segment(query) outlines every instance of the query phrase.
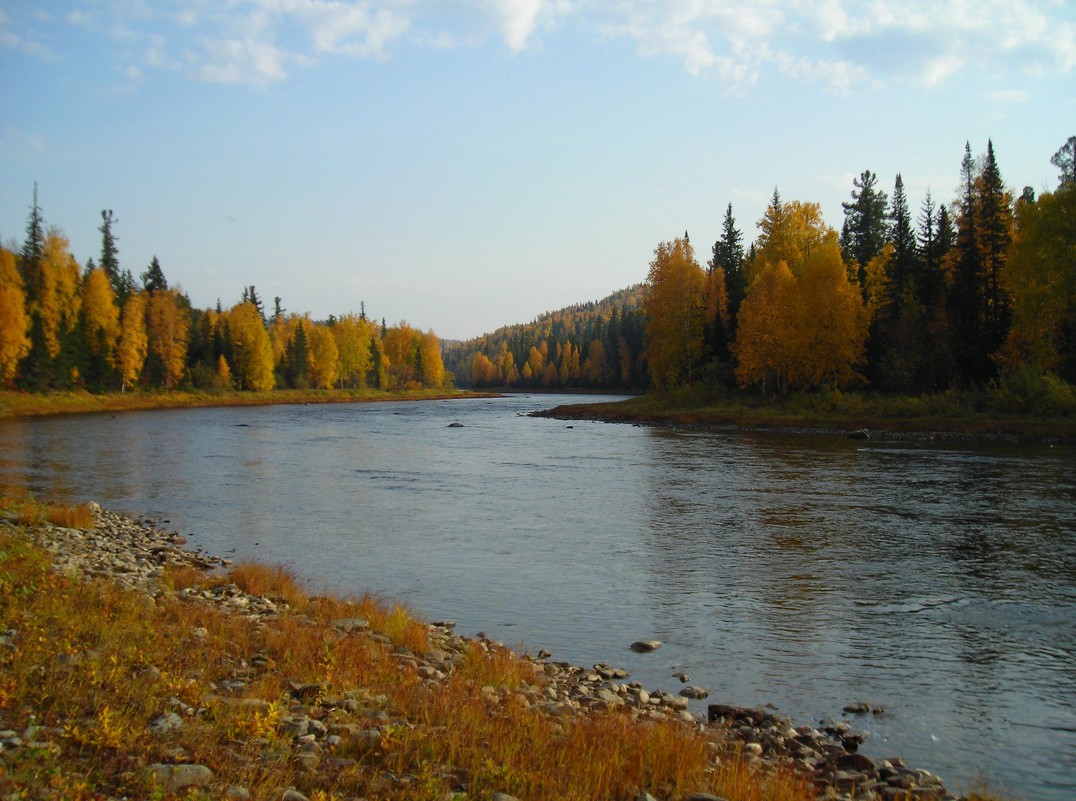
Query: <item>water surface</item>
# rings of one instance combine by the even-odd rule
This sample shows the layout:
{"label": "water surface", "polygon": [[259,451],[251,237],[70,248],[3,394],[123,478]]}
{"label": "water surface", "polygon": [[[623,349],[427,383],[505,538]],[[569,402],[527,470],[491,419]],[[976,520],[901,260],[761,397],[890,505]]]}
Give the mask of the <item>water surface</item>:
{"label": "water surface", "polygon": [[[648,687],[679,691],[673,672],[684,670],[718,702],[774,706],[800,724],[841,717],[841,707],[859,699],[887,709],[884,716],[850,719],[854,727],[871,732],[863,750],[875,756],[900,756],[942,775],[953,790],[984,774],[995,788],[1026,798],[1065,799],[1076,796],[1076,462],[1072,449],[1028,446],[855,442],[836,436],[653,427],[537,419],[523,415],[563,399],[519,396],[500,399],[158,411],[0,421],[0,485],[25,485],[54,499],[95,500],[117,510],[166,519],[200,548],[227,557],[285,562],[316,588],[404,599],[431,619],[454,618],[461,629],[586,665],[603,660],[626,668]],[[662,639],[662,650],[639,656],[626,647],[640,637]]]}

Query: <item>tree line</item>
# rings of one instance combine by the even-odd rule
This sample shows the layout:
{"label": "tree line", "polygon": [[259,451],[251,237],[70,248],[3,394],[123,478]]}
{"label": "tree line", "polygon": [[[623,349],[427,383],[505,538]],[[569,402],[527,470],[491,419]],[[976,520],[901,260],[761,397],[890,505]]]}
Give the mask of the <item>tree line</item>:
{"label": "tree line", "polygon": [[775,189],[752,242],[746,243],[729,204],[705,268],[699,264],[688,234],[657,246],[644,284],[629,291],[633,304],[607,301],[548,314],[525,326],[513,326],[474,340],[449,346],[457,376],[476,385],[671,389],[697,383],[768,392],[864,386],[891,393],[920,394],[987,385],[1005,375],[1028,374],[1076,384],[1076,137],[1070,137],[1050,160],[1060,171],[1057,189],[1037,196],[1029,186],[1016,198],[1003,181],[992,142],[978,159],[967,143],[960,168],[959,195],[951,204],[938,203],[928,191],[916,213],[898,173],[890,195],[879,188],[877,175],[867,169],[854,180],[840,232],[826,225],[819,203],[783,199]]}
{"label": "tree line", "polygon": [[362,304],[359,311],[317,322],[308,315],[288,314],[277,297],[268,315],[253,285],[244,288],[241,298],[229,308],[196,309],[180,287],[171,287],[156,256],[137,280],[131,271],[120,269],[113,211],[101,211],[101,261],[80,266],[70,252],[68,240],[58,228],[46,226],[35,188],[23,246],[0,247],[0,384],[10,388],[37,390],[84,388],[93,391],[152,389],[270,390],[276,388],[351,388],[410,389],[451,385],[444,367],[439,340],[432,331],[422,332],[402,322],[392,327],[368,319]]}
{"label": "tree line", "polygon": [[646,286],[638,284],[616,292],[600,301],[584,303],[542,314],[530,323],[507,326],[472,340],[445,343],[445,362],[458,382],[476,387],[503,387],[557,389],[573,387],[602,388],[641,388],[647,386],[648,378],[644,349],[645,319],[642,315]]}

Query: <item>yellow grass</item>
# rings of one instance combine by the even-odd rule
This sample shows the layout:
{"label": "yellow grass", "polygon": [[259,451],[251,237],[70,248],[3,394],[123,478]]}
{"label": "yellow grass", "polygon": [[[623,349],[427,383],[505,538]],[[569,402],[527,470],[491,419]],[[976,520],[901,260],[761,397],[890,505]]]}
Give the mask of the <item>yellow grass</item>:
{"label": "yellow grass", "polygon": [[[728,745],[676,721],[638,722],[622,709],[583,715],[556,716],[538,711],[544,677],[533,664],[494,644],[469,642],[457,668],[442,682],[422,678],[412,657],[430,648],[429,628],[400,606],[365,598],[307,597],[285,569],[241,564],[224,577],[195,575],[184,568],[167,572],[166,586],[208,585],[223,580],[291,597],[292,610],[258,627],[242,617],[171,593],[152,600],[111,583],[55,573],[48,554],[11,526],[0,526],[0,628],[16,631],[11,647],[0,647],[0,728],[21,732],[38,725],[34,747],[8,752],[0,763],[0,784],[7,797],[36,801],[83,800],[112,796],[170,801],[179,797],[155,786],[144,765],[179,760],[208,766],[216,776],[214,788],[188,799],[220,798],[226,785],[245,786],[254,798],[279,798],[288,786],[319,800],[355,798],[441,801],[449,792],[465,789],[468,799],[484,799],[499,791],[534,801],[620,801],[645,790],[664,800],[705,790],[733,801],[810,801],[815,795],[807,780],[790,774],[755,772]],[[281,722],[296,711],[349,726],[340,744],[323,749],[314,768],[303,767]],[[177,709],[183,725],[163,735],[149,731],[150,720]],[[342,632],[333,622],[355,616],[369,621],[369,631]],[[219,681],[247,675],[247,686],[239,693],[220,690]],[[313,688],[300,710],[292,693],[299,687]],[[360,708],[346,712],[340,699],[352,699]]]}
{"label": "yellow grass", "polygon": [[147,409],[296,404],[345,403],[386,401],[450,399],[492,397],[496,394],[456,390],[361,390],[276,390],[264,392],[226,392],[198,391],[102,393],[98,394],[81,391],[38,393],[0,391],[0,417],[102,412],[115,412]]}

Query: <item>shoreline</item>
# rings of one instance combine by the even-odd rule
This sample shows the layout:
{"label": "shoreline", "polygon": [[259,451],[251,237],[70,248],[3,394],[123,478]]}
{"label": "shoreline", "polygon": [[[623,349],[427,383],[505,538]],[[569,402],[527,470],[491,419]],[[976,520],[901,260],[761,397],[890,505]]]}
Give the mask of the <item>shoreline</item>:
{"label": "shoreline", "polygon": [[214,408],[282,405],[317,405],[324,404],[483,399],[500,397],[499,393],[462,390],[439,391],[429,390],[395,392],[376,390],[274,390],[266,392],[235,391],[222,393],[189,391],[165,393],[145,393],[139,392],[98,394],[82,391],[39,394],[8,391],[0,391],[0,420],[15,417],[28,417],[192,408]]}
{"label": "shoreline", "polygon": [[834,417],[820,420],[791,419],[756,412],[737,416],[721,411],[708,413],[689,409],[652,411],[639,411],[617,407],[624,402],[586,404],[567,404],[533,412],[529,416],[561,420],[580,420],[641,426],[661,426],[733,432],[740,431],[839,436],[865,441],[894,442],[957,442],[1067,446],[1076,445],[1076,426],[1070,423],[1062,424],[1009,421],[973,422],[906,419],[872,419],[865,417]]}
{"label": "shoreline", "polygon": [[[876,760],[857,753],[862,738],[845,721],[818,729],[760,709],[710,703],[706,717],[688,711],[688,697],[705,698],[706,691],[688,686],[680,695],[648,690],[620,669],[605,663],[587,667],[552,660],[544,650],[533,657],[518,653],[481,635],[471,638],[455,634],[452,621],[438,621],[426,626],[433,646],[427,654],[412,652],[400,655],[434,693],[445,686],[458,666],[452,655],[478,648],[485,652],[501,654],[535,670],[541,682],[510,693],[492,688],[491,702],[502,705],[523,704],[540,715],[559,720],[581,721],[593,716],[624,715],[636,725],[658,722],[673,723],[708,739],[722,758],[742,760],[751,770],[765,774],[802,776],[816,787],[820,797],[832,799],[955,799],[935,774],[911,768],[901,759]],[[167,570],[192,569],[206,579],[233,565],[229,561],[184,547],[186,541],[180,534],[159,529],[154,522],[106,511],[94,506],[95,530],[80,530],[47,525],[32,529],[14,526],[0,514],[0,530],[21,530],[52,553],[56,570],[111,581],[158,604],[166,597],[177,597],[185,603],[207,604],[231,615],[240,615],[254,627],[264,627],[292,617],[287,603],[277,598],[243,592],[231,582],[197,590],[197,584],[175,591],[161,584]],[[303,734],[292,739],[297,759],[311,743],[330,748],[328,730],[310,739],[306,732],[319,713],[312,704],[301,705],[303,693],[299,691],[288,717],[308,721]],[[367,626],[353,620],[345,634],[376,638]],[[4,744],[4,756],[13,749]],[[232,689],[245,690],[245,682]]]}

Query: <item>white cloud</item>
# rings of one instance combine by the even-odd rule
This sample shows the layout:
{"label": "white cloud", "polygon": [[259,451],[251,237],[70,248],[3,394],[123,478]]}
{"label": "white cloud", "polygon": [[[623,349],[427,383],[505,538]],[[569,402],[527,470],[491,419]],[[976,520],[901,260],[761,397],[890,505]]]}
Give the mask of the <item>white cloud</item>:
{"label": "white cloud", "polygon": [[204,44],[208,60],[197,69],[198,76],[205,81],[216,83],[248,85],[261,88],[287,77],[286,63],[299,59],[266,42],[248,38],[243,40],[231,39],[226,40],[216,39],[207,40]]}
{"label": "white cloud", "polygon": [[[1076,21],[1070,18],[1068,0],[763,0],[747,3],[737,0],[227,0],[174,0],[166,12],[153,4],[136,1],[121,4],[82,2],[65,15],[66,24],[125,43],[124,53],[141,52],[143,72],[187,64],[199,79],[263,86],[287,78],[291,67],[343,57],[387,59],[406,49],[439,49],[473,46],[496,35],[512,52],[522,52],[548,41],[568,19],[576,30],[600,38],[629,40],[641,57],[674,59],[690,74],[721,79],[733,92],[750,86],[766,75],[791,76],[844,92],[896,80],[931,87],[973,68],[988,74],[1064,74],[1076,68]],[[30,11],[7,11],[17,22],[0,11],[0,46],[46,56],[48,39],[34,33],[53,24]]]}
{"label": "white cloud", "polygon": [[0,137],[0,152],[9,155],[19,152],[33,151],[35,152],[45,150],[45,141],[42,136],[24,131],[20,129],[8,126]]}

